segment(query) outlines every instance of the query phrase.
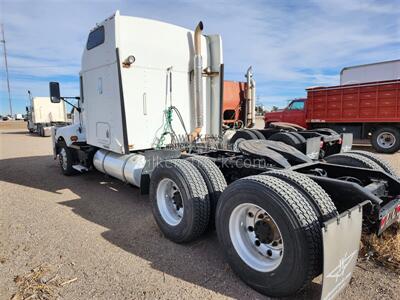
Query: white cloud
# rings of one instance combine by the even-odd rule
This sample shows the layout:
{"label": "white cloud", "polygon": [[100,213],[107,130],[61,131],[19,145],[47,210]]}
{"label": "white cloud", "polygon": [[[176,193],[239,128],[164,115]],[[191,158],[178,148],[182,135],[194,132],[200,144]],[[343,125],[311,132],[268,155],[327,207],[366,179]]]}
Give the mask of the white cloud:
{"label": "white cloud", "polygon": [[[249,65],[253,65],[257,82],[260,100],[267,105],[281,101],[282,105],[291,97],[304,96],[306,87],[316,85],[331,85],[339,83],[338,75],[342,67],[351,65],[399,58],[400,36],[400,6],[398,1],[349,0],[259,1],[220,0],[216,1],[130,1],[45,1],[37,2],[20,0],[18,1],[2,1],[0,9],[2,13],[1,18],[5,25],[10,67],[13,97],[18,98],[30,87],[36,94],[47,93],[47,80],[64,75],[61,79],[62,86],[68,85],[69,92],[77,92],[77,87],[73,88],[70,77],[77,78],[82,50],[88,31],[98,22],[112,14],[115,10],[120,9],[122,14],[156,19],[191,28],[200,20],[204,21],[206,33],[220,33],[223,37],[226,78],[238,80],[244,79],[243,74]],[[5,95],[4,75],[2,71],[1,95]],[[6,99],[1,97],[2,106]],[[66,83],[62,80],[66,78],[70,80]]]}

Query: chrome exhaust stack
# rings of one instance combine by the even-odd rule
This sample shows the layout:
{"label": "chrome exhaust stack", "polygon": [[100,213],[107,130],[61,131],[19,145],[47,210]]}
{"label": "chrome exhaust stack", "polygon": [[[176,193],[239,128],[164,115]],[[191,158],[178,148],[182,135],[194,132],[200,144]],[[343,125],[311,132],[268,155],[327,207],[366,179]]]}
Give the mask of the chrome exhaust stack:
{"label": "chrome exhaust stack", "polygon": [[253,77],[253,73],[251,65],[247,71],[245,77],[246,75],[247,80],[246,99],[247,100],[246,105],[247,120],[246,127],[250,128],[255,126],[255,106],[256,98],[255,100],[256,95],[255,91],[256,87],[255,81]]}
{"label": "chrome exhaust stack", "polygon": [[195,119],[194,129],[192,133],[191,132],[191,137],[194,139],[198,137],[200,133],[203,126],[203,101],[202,70],[201,41],[201,36],[203,28],[203,23],[200,21],[195,30],[194,35],[194,113]]}

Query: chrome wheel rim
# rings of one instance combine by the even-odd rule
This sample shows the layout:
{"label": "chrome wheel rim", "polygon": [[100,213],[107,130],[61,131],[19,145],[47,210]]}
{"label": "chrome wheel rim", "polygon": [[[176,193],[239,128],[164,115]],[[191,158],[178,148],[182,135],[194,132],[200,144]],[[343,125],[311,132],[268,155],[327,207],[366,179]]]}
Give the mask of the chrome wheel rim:
{"label": "chrome wheel rim", "polygon": [[260,272],[270,272],[276,269],[281,263],[284,253],[284,243],[279,228],[273,218],[262,208],[254,204],[249,203],[245,203],[236,207],[232,212],[229,221],[229,232],[231,241],[236,251],[242,260],[251,268]]}
{"label": "chrome wheel rim", "polygon": [[67,154],[65,149],[63,148],[62,148],[59,154],[59,161],[61,166],[65,171],[67,168]]}
{"label": "chrome wheel rim", "polygon": [[396,139],[395,135],[389,132],[383,132],[378,135],[377,140],[378,145],[382,148],[387,149],[391,148],[396,143]]}
{"label": "chrome wheel rim", "polygon": [[168,178],[163,178],[159,183],[157,189],[157,205],[162,218],[168,225],[175,226],[179,224],[183,218],[184,208],[183,202],[180,190],[174,181]]}

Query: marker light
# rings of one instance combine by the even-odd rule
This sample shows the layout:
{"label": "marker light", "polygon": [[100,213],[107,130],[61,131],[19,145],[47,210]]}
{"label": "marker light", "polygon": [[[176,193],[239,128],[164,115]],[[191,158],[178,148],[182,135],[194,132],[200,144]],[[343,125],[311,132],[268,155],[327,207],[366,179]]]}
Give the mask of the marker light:
{"label": "marker light", "polygon": [[124,59],[123,66],[129,68],[131,64],[133,64],[135,61],[135,57],[132,55],[128,56],[125,60]]}

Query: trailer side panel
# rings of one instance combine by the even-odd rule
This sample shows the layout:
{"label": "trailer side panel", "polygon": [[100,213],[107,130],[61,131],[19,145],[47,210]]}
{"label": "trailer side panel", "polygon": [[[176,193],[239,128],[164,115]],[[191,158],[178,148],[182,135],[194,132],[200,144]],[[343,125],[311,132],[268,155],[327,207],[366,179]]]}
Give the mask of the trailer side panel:
{"label": "trailer side panel", "polygon": [[393,81],[373,82],[369,83],[341,86],[312,88],[308,89],[306,119],[307,123],[363,123],[368,122],[375,123],[379,123],[383,122],[392,123],[400,122],[400,80]]}

